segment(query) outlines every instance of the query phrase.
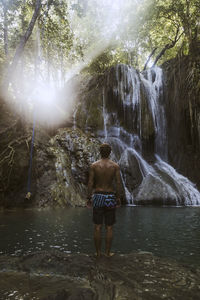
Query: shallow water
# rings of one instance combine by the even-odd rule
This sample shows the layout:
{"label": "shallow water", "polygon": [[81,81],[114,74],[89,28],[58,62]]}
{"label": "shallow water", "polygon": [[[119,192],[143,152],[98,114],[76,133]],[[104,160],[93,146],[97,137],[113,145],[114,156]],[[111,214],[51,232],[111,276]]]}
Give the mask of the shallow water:
{"label": "shallow water", "polygon": [[[172,258],[185,263],[189,263],[193,265],[200,266],[200,207],[184,207],[180,208],[174,207],[139,207],[122,207],[117,210],[117,222],[114,227],[114,237],[112,250],[119,253],[129,253],[133,251],[148,251],[158,256]],[[66,208],[64,209],[50,209],[40,210],[36,209],[26,210],[21,210],[0,212],[0,254],[19,255],[40,250],[56,249],[68,253],[94,253],[93,238],[92,210],[85,208]],[[103,236],[105,236],[105,230],[103,230]]]}

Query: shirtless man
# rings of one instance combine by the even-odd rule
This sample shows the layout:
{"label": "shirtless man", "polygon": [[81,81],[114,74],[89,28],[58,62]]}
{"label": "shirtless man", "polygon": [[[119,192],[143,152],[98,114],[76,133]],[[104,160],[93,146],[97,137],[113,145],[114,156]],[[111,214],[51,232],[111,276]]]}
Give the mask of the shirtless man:
{"label": "shirtless man", "polygon": [[[94,240],[96,251],[97,258],[101,256],[101,231],[102,225],[104,220],[106,228],[106,256],[109,257],[113,255],[110,251],[111,247],[113,232],[112,228],[115,221],[115,208],[121,205],[120,197],[121,187],[120,169],[118,164],[109,159],[109,156],[111,152],[111,148],[109,144],[103,143],[100,148],[101,159],[93,163],[90,167],[88,187],[88,196],[87,207],[93,207],[93,221],[95,225],[94,230]],[[108,207],[98,207],[101,206],[101,200],[108,199]],[[116,190],[113,185],[115,181]]]}

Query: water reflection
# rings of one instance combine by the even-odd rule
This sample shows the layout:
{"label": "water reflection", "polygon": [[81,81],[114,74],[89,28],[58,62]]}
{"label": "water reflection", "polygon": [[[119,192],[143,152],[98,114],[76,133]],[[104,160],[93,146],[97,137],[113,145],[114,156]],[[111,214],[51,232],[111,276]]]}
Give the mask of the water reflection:
{"label": "water reflection", "polygon": [[[200,208],[146,207],[123,207],[117,210],[117,222],[114,229],[113,251],[121,253],[128,253],[134,251],[148,251],[154,253],[155,255],[174,258],[183,262],[195,264],[200,266]],[[3,212],[0,213],[0,254],[20,255],[26,253],[30,253],[41,250],[56,249],[68,253],[94,253],[93,238],[92,211],[85,208],[67,208],[65,209],[34,210]]]}

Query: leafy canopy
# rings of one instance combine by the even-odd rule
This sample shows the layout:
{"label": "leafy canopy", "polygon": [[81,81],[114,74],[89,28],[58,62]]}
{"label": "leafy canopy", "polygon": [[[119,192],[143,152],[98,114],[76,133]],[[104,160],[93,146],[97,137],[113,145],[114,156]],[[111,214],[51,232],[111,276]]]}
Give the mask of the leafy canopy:
{"label": "leafy canopy", "polygon": [[[32,33],[26,45],[21,61],[25,60],[24,68],[39,73],[49,79],[57,74],[64,79],[66,73],[73,67],[81,64],[85,72],[102,73],[106,68],[118,63],[125,63],[130,64],[137,68],[142,69],[148,57],[152,53],[149,63],[150,66],[157,57],[160,64],[178,54],[185,55],[191,52],[200,39],[200,4],[199,0],[101,0],[42,0],[41,9]],[[36,0],[0,0],[0,63],[1,75],[5,66],[12,60],[17,46],[28,26],[34,11]],[[165,47],[164,53],[158,57]]]}

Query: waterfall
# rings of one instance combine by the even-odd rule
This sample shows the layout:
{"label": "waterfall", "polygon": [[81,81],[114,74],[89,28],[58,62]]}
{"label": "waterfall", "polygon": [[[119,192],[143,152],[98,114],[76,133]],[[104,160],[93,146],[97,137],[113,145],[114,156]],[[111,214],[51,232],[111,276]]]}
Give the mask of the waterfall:
{"label": "waterfall", "polygon": [[[163,74],[162,69],[158,67],[153,67],[155,68],[149,69],[146,73],[145,75],[141,74],[140,78],[144,86],[144,90],[145,90],[148,102],[148,106],[152,116],[154,125],[155,133],[155,152],[159,155],[165,160],[167,160],[167,148],[166,125],[166,119],[164,106],[163,95]],[[146,74],[146,79],[145,77]]]}
{"label": "waterfall", "polygon": [[176,188],[177,192],[177,205],[181,204],[190,205],[200,205],[200,194],[198,190],[196,189],[194,184],[188,179],[180,174],[171,166],[165,162],[161,160],[159,156],[156,156],[157,160],[156,164],[155,165],[159,171],[163,172],[163,173],[168,175],[169,177],[173,182]]}
{"label": "waterfall", "polygon": [[108,117],[106,112],[105,103],[105,94],[104,96],[105,92],[103,87],[103,113],[104,127],[104,138],[106,142],[108,136],[107,131],[107,119]]}
{"label": "waterfall", "polygon": [[[123,65],[119,65],[115,68],[112,68],[108,74],[106,80],[106,85],[103,90],[103,108],[104,130],[104,140],[111,144],[113,151],[113,158],[117,161],[120,166],[126,200],[128,204],[152,203],[180,205],[200,205],[200,194],[191,181],[176,172],[174,168],[167,163],[167,137],[163,87],[163,80],[162,69],[158,67],[151,68],[143,73],[139,73],[130,66]],[[154,161],[148,163],[143,157],[143,147],[145,137],[148,143],[152,143],[151,136],[154,136]]]}
{"label": "waterfall", "polygon": [[77,128],[76,121],[76,115],[78,110],[78,106],[74,108],[72,119],[73,119],[73,129],[76,129]]}

